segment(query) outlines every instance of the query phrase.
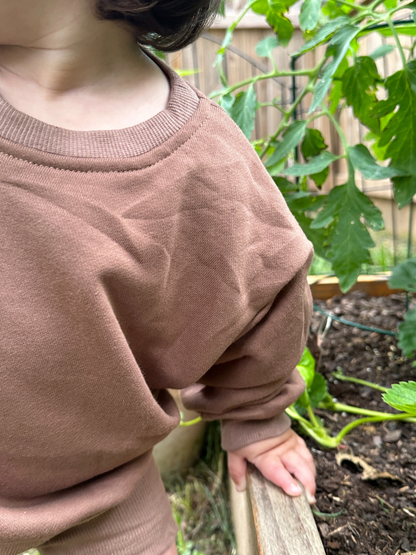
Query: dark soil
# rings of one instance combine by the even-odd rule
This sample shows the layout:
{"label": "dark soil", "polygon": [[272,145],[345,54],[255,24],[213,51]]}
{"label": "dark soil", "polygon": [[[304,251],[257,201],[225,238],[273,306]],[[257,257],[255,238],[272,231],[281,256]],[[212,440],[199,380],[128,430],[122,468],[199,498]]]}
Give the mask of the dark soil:
{"label": "dark soil", "polygon": [[[339,466],[336,460],[337,451],[320,448],[313,440],[306,440],[315,457],[318,472],[316,509],[323,513],[344,513],[336,517],[315,517],[328,555],[397,555],[416,551],[416,424],[399,422],[365,424],[359,427],[346,436],[338,451],[359,457],[378,471],[390,473],[391,477],[367,481],[362,480],[362,467],[350,463]],[[331,374],[340,366],[345,374],[386,386],[402,381],[416,380],[416,368],[412,368],[412,362],[403,358],[395,337],[362,330],[332,321],[319,349],[315,344],[314,354],[320,356],[319,368],[328,380],[329,391],[340,402],[386,412],[396,412],[382,401],[380,392],[365,386],[335,380]],[[345,296],[317,302],[320,307],[328,312],[365,325],[396,331],[405,311],[405,294],[381,298],[370,297],[358,291]],[[334,435],[354,417],[345,414],[328,413],[317,410],[318,414]],[[312,327],[315,337],[324,316],[315,312]]]}

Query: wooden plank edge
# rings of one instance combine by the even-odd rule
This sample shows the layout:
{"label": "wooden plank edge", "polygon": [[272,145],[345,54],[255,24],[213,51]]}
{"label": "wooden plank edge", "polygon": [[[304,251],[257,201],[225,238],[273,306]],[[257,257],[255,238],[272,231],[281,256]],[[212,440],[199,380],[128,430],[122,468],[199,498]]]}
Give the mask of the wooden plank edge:
{"label": "wooden plank edge", "polygon": [[253,513],[253,517],[258,543],[259,555],[325,555],[325,551],[305,493],[298,497],[291,497],[284,493],[282,489],[268,481],[253,465],[248,464],[247,476],[250,499]]}
{"label": "wooden plank edge", "polygon": [[[385,274],[367,275],[363,275],[359,276],[357,282],[349,291],[361,291],[375,297],[384,296],[388,296],[392,294],[404,292],[399,289],[390,289],[388,285],[388,280],[392,274],[386,272]],[[316,300],[326,300],[335,296],[343,295],[340,287],[338,278],[334,276],[329,277],[316,275],[309,275],[308,282],[311,288],[313,298]]]}

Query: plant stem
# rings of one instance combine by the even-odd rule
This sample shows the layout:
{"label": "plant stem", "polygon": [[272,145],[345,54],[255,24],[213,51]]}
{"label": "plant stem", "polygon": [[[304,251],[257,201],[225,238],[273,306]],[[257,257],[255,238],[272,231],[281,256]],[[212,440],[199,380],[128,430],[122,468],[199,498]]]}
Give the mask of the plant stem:
{"label": "plant stem", "polygon": [[389,388],[381,386],[372,382],[344,375],[342,372],[337,371],[332,374],[335,378],[344,381],[355,383],[361,385],[367,386],[382,392],[387,392]]}
{"label": "plant stem", "polygon": [[315,433],[313,429],[309,426],[305,426],[301,421],[300,425],[305,432],[306,433],[311,437],[319,444],[325,447],[330,448],[334,448],[338,445],[336,442],[336,438],[331,438],[325,431],[325,435],[321,436]]}
{"label": "plant stem", "polygon": [[322,67],[326,61],[326,58],[322,58],[320,62],[309,72],[310,78],[309,82],[305,86],[295,101],[287,111],[285,116],[280,123],[275,133],[272,134],[267,141],[265,146],[260,155],[261,160],[265,156],[271,143],[276,139],[287,124],[291,116],[303,99],[309,92],[313,91],[314,84],[317,78]]}
{"label": "plant stem", "polygon": [[316,417],[310,404],[308,404],[307,409],[308,415],[312,424],[314,427],[315,428],[322,428],[322,427],[319,423]]}
{"label": "plant stem", "polygon": [[286,112],[282,107],[277,104],[273,102],[265,102],[263,103],[259,103],[258,106],[259,108],[264,107],[273,107],[280,111],[281,113],[286,114]]}
{"label": "plant stem", "polygon": [[[391,417],[393,415],[390,413],[382,412],[370,410],[341,403],[335,402],[330,403],[332,404],[327,404],[323,401],[322,406],[320,403],[319,407],[326,410],[330,410],[334,412],[343,412],[371,417],[379,417],[383,418],[387,416],[387,417]],[[404,421],[412,422],[416,422],[416,418],[410,416]]]}
{"label": "plant stem", "polygon": [[348,155],[348,151],[349,147],[348,142],[344,133],[342,129],[336,119],[333,115],[327,108],[326,106],[322,105],[321,104],[322,109],[322,113],[324,113],[333,124],[341,140],[344,150],[345,154]]}
{"label": "plant stem", "polygon": [[316,114],[307,119],[307,124],[311,123],[313,121],[326,115],[324,112],[320,112]]}
{"label": "plant stem", "polygon": [[219,91],[215,91],[209,95],[211,99],[228,94],[246,85],[255,83],[262,80],[279,77],[302,76],[310,76],[313,70],[299,70],[295,71],[275,71],[264,74],[259,75],[246,79],[226,88]]}
{"label": "plant stem", "polygon": [[405,420],[410,417],[404,413],[399,414],[391,415],[386,415],[382,417],[371,417],[363,418],[355,420],[343,428],[337,435],[334,439],[335,439],[338,445],[346,435],[356,427],[362,424],[370,422],[379,422],[389,420]]}
{"label": "plant stem", "polygon": [[307,84],[296,100],[292,105],[286,112],[275,133],[271,135],[266,143],[265,147],[259,155],[261,159],[265,156],[271,143],[277,138],[289,121],[290,117],[297,107],[301,102],[304,97],[310,90]]}
{"label": "plant stem", "polygon": [[182,421],[181,419],[179,426],[182,427],[186,427],[194,425],[202,421],[202,417],[198,417],[194,419],[189,421]]}
{"label": "plant stem", "polygon": [[384,0],[374,0],[368,7],[368,11],[370,12],[374,12],[374,11],[378,6],[384,2]]}
{"label": "plant stem", "polygon": [[386,19],[386,21],[388,25],[391,30],[400,54],[401,59],[403,64],[403,68],[405,68],[407,63],[406,60],[405,55],[396,30],[394,25],[389,15]]}
{"label": "plant stem", "polygon": [[360,11],[367,11],[368,9],[368,7],[359,5],[360,4],[354,4],[349,2],[345,0],[337,0],[337,3],[343,5],[344,5],[352,9]]}
{"label": "plant stem", "polygon": [[311,425],[309,421],[304,418],[295,410],[290,407],[289,406],[286,410],[286,413],[292,418],[296,420],[300,423],[303,423],[305,426],[310,427],[311,427]]}

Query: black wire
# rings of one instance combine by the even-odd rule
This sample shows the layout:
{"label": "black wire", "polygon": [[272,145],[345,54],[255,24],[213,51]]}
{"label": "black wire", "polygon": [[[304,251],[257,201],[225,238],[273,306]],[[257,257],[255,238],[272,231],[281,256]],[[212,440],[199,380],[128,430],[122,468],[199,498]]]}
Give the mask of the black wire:
{"label": "black wire", "polygon": [[343,324],[349,325],[353,327],[367,331],[369,331],[387,335],[392,336],[398,336],[397,332],[393,332],[388,330],[385,330],[368,326],[347,320],[343,318],[338,317],[329,313],[325,311],[315,304],[313,306],[314,311],[318,312],[334,320]]}

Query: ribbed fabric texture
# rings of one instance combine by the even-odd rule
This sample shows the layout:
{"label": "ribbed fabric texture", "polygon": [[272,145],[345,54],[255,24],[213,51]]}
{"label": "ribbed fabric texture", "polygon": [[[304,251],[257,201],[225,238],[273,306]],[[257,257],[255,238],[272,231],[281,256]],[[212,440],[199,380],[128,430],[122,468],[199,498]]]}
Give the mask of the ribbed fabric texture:
{"label": "ribbed fabric texture", "polygon": [[[74,528],[94,517],[121,505],[140,488],[149,464],[152,448],[179,423],[179,411],[166,388],[181,389],[185,406],[197,410],[206,420],[221,419],[224,448],[229,450],[281,433],[289,426],[283,410],[297,398],[305,386],[295,368],[305,345],[311,313],[311,295],[305,281],[313,250],[249,142],[223,110],[187,84],[157,59],[171,82],[169,106],[147,122],[124,130],[80,132],[56,128],[15,110],[3,100],[0,104],[0,329],[0,415],[0,555],[15,555],[23,548],[40,544]],[[135,504],[137,526],[158,510],[157,499]],[[167,547],[156,532],[151,549],[138,547],[137,555],[158,555]]]}
{"label": "ribbed fabric texture", "polygon": [[157,147],[170,137],[180,130],[193,114],[198,104],[198,96],[174,71],[167,73],[170,83],[170,94],[166,108],[150,119],[140,124],[125,129],[106,131],[90,131],[86,132],[69,130],[44,123],[15,109],[0,97],[0,135],[4,138],[21,145],[65,156],[77,156],[98,158],[139,156]]}

